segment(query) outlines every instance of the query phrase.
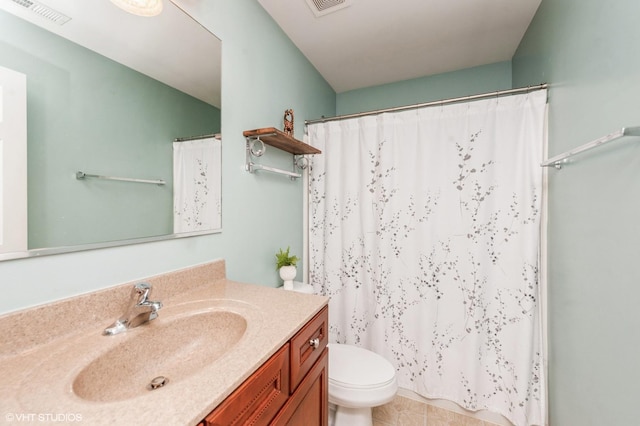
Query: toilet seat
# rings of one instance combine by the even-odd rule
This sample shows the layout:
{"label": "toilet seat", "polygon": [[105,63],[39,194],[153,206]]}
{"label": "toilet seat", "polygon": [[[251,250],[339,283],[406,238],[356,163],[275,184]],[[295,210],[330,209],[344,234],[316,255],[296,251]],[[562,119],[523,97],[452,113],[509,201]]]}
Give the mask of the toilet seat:
{"label": "toilet seat", "polygon": [[371,407],[384,404],[392,400],[397,391],[397,382],[395,368],[383,357],[365,349],[350,345],[338,344],[329,344],[329,401],[340,406],[355,408],[366,407]]}

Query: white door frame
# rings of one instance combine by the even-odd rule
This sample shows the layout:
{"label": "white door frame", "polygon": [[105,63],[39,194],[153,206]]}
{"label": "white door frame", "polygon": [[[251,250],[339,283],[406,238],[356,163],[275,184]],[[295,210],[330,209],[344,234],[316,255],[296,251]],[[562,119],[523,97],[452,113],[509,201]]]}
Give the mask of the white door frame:
{"label": "white door frame", "polygon": [[0,253],[6,253],[20,251],[26,251],[28,243],[27,228],[27,121],[26,94],[26,75],[0,66]]}

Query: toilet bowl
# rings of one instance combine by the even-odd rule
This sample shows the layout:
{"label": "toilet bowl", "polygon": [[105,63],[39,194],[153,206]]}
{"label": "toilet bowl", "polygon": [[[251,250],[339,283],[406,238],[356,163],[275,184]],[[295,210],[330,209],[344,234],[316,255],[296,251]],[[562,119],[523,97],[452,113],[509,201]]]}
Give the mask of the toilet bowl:
{"label": "toilet bowl", "polygon": [[[330,343],[329,348],[329,354],[328,395],[329,403],[336,405],[335,416],[333,426],[372,426],[372,407],[385,404],[393,400],[398,388],[395,370],[391,363],[381,356],[371,351],[352,345]],[[313,293],[312,285],[294,282],[293,292]]]}

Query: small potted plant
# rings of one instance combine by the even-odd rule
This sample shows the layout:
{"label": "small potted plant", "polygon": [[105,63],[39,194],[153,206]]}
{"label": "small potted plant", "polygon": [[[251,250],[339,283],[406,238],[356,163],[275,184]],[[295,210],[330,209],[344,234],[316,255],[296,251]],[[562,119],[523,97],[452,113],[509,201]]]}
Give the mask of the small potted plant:
{"label": "small potted plant", "polygon": [[296,264],[298,260],[297,256],[289,254],[290,249],[288,246],[285,252],[281,248],[276,255],[277,260],[276,265],[277,270],[279,270],[280,277],[284,280],[284,290],[293,290],[293,281],[295,278],[297,273]]}

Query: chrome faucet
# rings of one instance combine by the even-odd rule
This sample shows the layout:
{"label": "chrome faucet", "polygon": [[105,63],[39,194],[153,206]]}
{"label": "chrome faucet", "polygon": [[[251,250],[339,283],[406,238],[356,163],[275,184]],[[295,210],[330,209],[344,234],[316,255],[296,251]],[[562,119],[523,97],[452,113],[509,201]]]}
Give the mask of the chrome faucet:
{"label": "chrome faucet", "polygon": [[162,303],[158,301],[152,301],[148,300],[148,296],[151,290],[151,285],[147,283],[138,283],[133,288],[131,293],[129,305],[123,315],[110,326],[103,331],[103,335],[115,335],[140,325],[157,318],[159,309],[162,308]]}

